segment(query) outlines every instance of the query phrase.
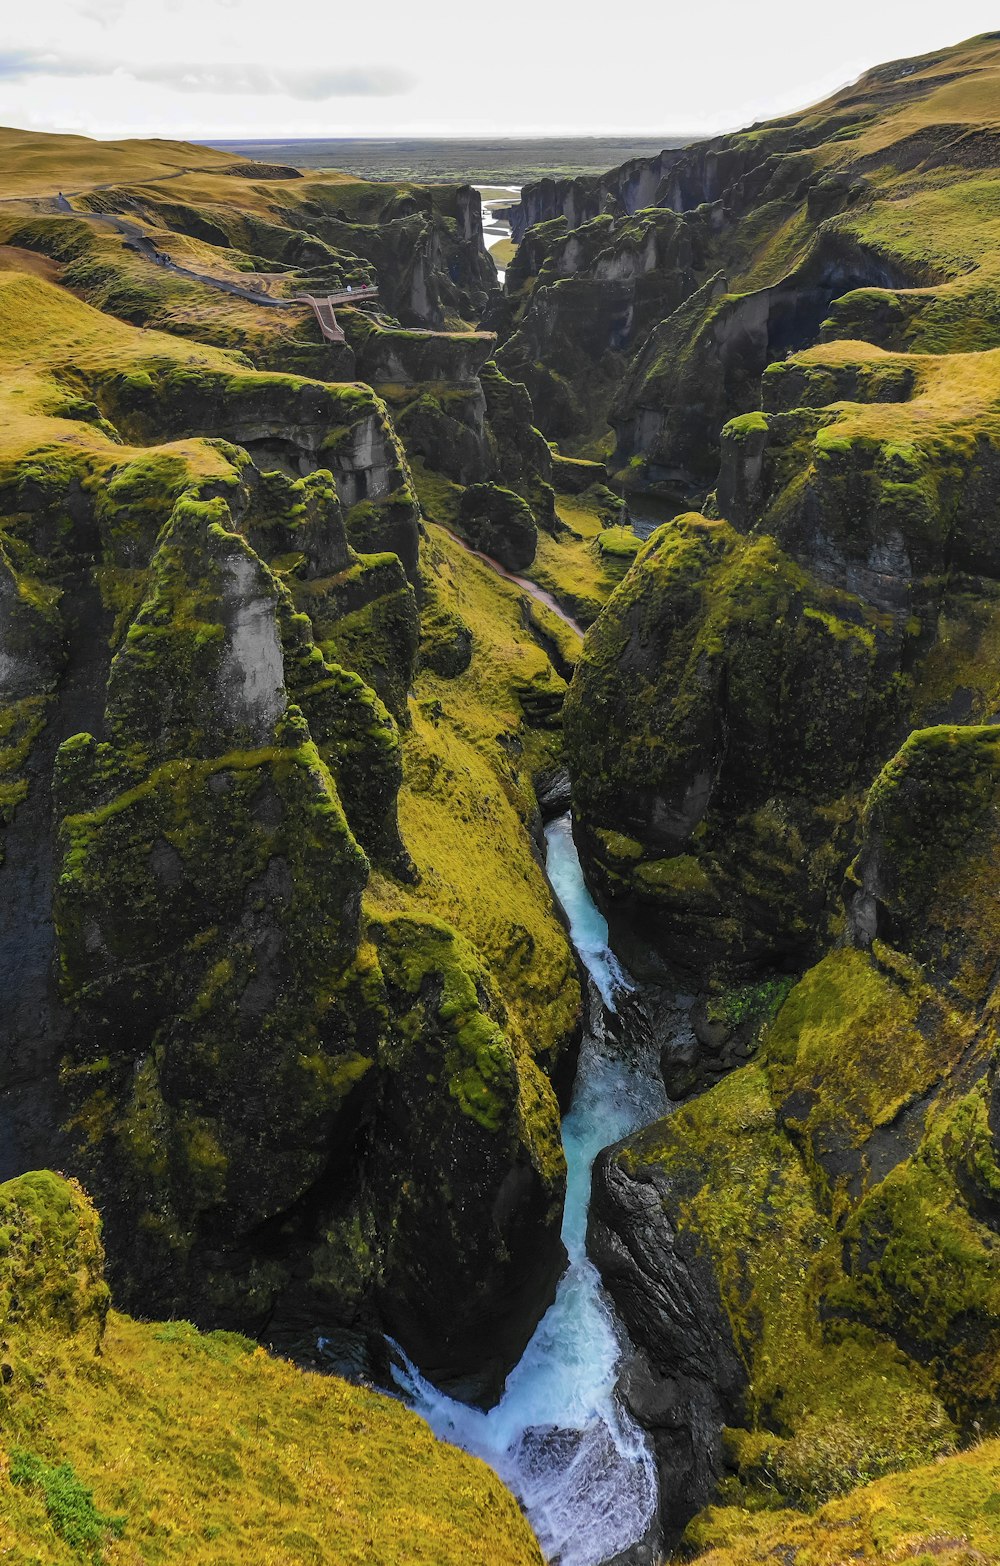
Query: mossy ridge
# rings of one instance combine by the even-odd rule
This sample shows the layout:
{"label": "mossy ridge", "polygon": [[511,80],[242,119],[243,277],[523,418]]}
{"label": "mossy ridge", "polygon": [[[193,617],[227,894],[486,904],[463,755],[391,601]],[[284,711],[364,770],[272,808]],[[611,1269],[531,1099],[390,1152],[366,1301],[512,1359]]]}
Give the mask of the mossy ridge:
{"label": "mossy ridge", "polygon": [[[765,832],[744,835],[752,804],[744,784],[729,785],[748,809],[737,829],[744,866],[734,923],[756,929],[762,887],[778,872],[779,900],[791,897],[783,935],[793,944],[815,920],[809,886],[794,887],[794,863],[816,848],[829,891],[856,838],[860,792],[909,726],[937,718],[991,719],[995,704],[989,652],[994,631],[993,591],[1000,565],[989,528],[984,525],[995,470],[1000,472],[1000,432],[995,409],[999,370],[996,350],[948,355],[890,353],[869,343],[823,344],[770,367],[763,377],[764,409],[732,419],[722,434],[722,466],[714,505],[745,538],[748,554],[768,537],[810,582],[812,600],[796,611],[804,624],[829,632],[826,649],[803,635],[799,652],[813,675],[830,654],[844,672],[853,663],[856,682],[842,711],[826,709],[829,675],[820,681],[815,707],[832,743],[826,748],[808,711],[785,739],[782,770],[797,795]],[[767,690],[783,687],[785,658],[757,644],[748,667],[759,661],[764,702],[756,728],[769,727]],[[580,735],[577,769],[585,826],[589,791],[598,795],[600,762]],[[797,766],[805,753],[829,756],[828,782],[845,763],[847,789],[839,796]],[[634,834],[639,817],[627,817],[611,805],[589,825]],[[633,881],[611,862],[601,868],[610,896],[629,897]],[[702,752],[701,787],[718,797],[727,784],[713,773],[719,757]],[[685,714],[681,691],[662,726],[671,740]],[[577,681],[590,697],[599,684],[586,652]],[[696,798],[669,807],[711,831],[711,815],[698,821]],[[691,885],[691,910],[702,917],[710,887]],[[636,683],[615,670],[609,640],[604,654],[612,682]],[[816,834],[824,814],[833,831],[825,846]],[[676,841],[655,846],[686,850],[685,834],[675,829]],[[662,735],[649,745],[654,777]],[[568,712],[571,735],[579,703],[571,693]],[[692,634],[710,619],[704,608],[689,627]],[[637,631],[619,657],[637,656]],[[617,597],[604,613],[609,625],[619,611]],[[673,773],[693,786],[693,767]],[[708,837],[697,853],[704,861],[713,846]],[[738,840],[730,833],[725,846],[730,855]],[[715,677],[708,659],[700,674]],[[841,591],[840,604],[825,595]]]}
{"label": "mossy ridge", "polygon": [[[404,715],[416,641],[416,601],[399,559],[417,580],[417,512],[402,451],[383,407],[368,389],[258,373],[214,349],[183,350],[162,334],[132,332],[39,277],[3,273],[0,303],[14,321],[37,306],[39,332],[5,339],[13,422],[0,476],[21,537],[34,549],[56,532],[62,564],[96,553],[102,600],[115,614],[105,742],[81,734],[61,748],[58,783],[64,846],[57,912],[65,992],[75,1016],[64,1069],[79,1157],[102,1192],[120,1282],[144,1300],[254,1327],[285,1307],[330,1321],[385,1322],[391,1280],[417,1257],[427,1272],[420,1310],[399,1331],[421,1358],[443,1354],[440,1279],[469,1274],[468,1307],[447,1317],[462,1366],[491,1322],[492,1301],[517,1294],[493,1368],[500,1378],[516,1358],[559,1257],[558,1232],[563,1179],[555,1096],[541,1065],[567,1068],[580,1006],[571,955],[524,827],[533,815],[533,762],[554,755],[563,683],[526,632],[499,683],[511,708],[510,739],[530,760],[513,766],[479,689],[493,677],[484,661],[464,702],[474,730],[468,819],[455,822],[456,839],[483,825],[483,799],[519,843],[490,839],[482,854],[511,896],[484,917],[464,865],[447,899],[485,948],[469,971],[490,965],[497,1017],[512,994],[508,1024],[483,1016],[485,1070],[495,1050],[509,1066],[503,1091],[456,1060],[457,1097],[404,1070],[407,1043],[361,917],[360,896],[374,862],[392,897],[406,903],[411,868],[395,820],[402,751],[391,715],[349,663],[369,671],[382,613],[399,628],[388,692]],[[390,1099],[411,1121],[450,1124],[455,1175],[443,1189],[433,1167],[391,1136]],[[489,1217],[512,1169],[519,1185],[504,1224]],[[233,1268],[226,1265],[251,1230],[263,1240]],[[163,440],[179,427],[196,436],[144,448],[125,441]],[[36,592],[28,554],[19,552],[18,575]],[[439,1274],[428,1258],[436,1240],[448,1252]],[[53,604],[57,586],[47,574],[37,587]],[[524,720],[544,704],[548,731]],[[463,1179],[461,1148],[479,1174]],[[448,1205],[462,1189],[461,1225]]]}
{"label": "mossy ridge", "polygon": [[951,726],[914,733],[868,794],[861,851],[847,881],[849,945],[830,952],[797,983],[765,1034],[759,1058],[662,1122],[628,1140],[617,1157],[624,1170],[659,1170],[667,1215],[709,1258],[747,1375],[747,1426],[726,1435],[731,1475],[720,1484],[719,1497],[733,1506],[817,1501],[994,1427],[1000,1372],[1000,1295],[997,1291],[997,1215],[1000,1209],[996,1132],[994,957],[996,810],[1000,771],[995,728]]}
{"label": "mossy ridge", "polygon": [[[921,577],[939,576],[949,569],[995,576],[1000,566],[980,515],[993,472],[1000,461],[1000,430],[995,407],[1000,375],[1000,352],[939,356],[890,354],[868,345],[837,342],[811,350],[772,368],[764,375],[764,412],[734,421],[724,430],[718,506],[739,528],[764,527],[801,560],[815,553],[819,534],[826,538],[833,568],[844,577],[855,562],[875,576],[879,559],[887,584],[871,583],[870,596],[895,592],[901,602],[914,595]],[[747,441],[751,421],[759,439]]]}
{"label": "mossy ridge", "polygon": [[986,1005],[992,992],[997,933],[993,908],[998,884],[991,851],[997,834],[1000,751],[995,727],[942,725],[914,732],[878,776],[870,792],[865,813],[865,843],[849,879],[856,890],[853,908],[860,941],[876,939],[901,947],[920,963],[928,979],[962,1008]]}
{"label": "mossy ridge", "polygon": [[[66,993],[82,1017],[65,1075],[80,1146],[108,1202],[109,1235],[137,1223],[139,1237],[119,1275],[128,1289],[168,1287],[163,1303],[183,1309],[194,1293],[219,1319],[252,1323],[269,1315],[290,1285],[284,1262],[271,1255],[252,1258],[239,1293],[207,1255],[253,1224],[266,1228],[302,1200],[320,1209],[318,1232],[303,1235],[306,1293],[331,1320],[389,1310],[412,1259],[445,1248],[444,1276],[476,1275],[470,1307],[483,1325],[505,1267],[530,1294],[523,1258],[543,1234],[555,1257],[564,1174],[554,1093],[536,1058],[557,1067],[573,1037],[578,1004],[571,958],[525,832],[503,788],[515,794],[526,819],[533,805],[530,769],[518,779],[502,746],[476,764],[476,818],[497,807],[523,846],[524,864],[510,854],[510,837],[485,834],[484,858],[504,862],[515,904],[470,919],[496,964],[502,992],[466,1013],[455,1033],[426,996],[416,1003],[383,974],[359,916],[370,868],[350,827],[388,870],[412,874],[395,819],[402,758],[397,727],[369,686],[325,655],[287,586],[335,634],[338,608],[368,574],[386,573],[413,602],[395,556],[358,558],[349,547],[329,475],[259,475],[240,453],[219,443],[227,477],[181,491],[145,568],[105,567],[133,596],[121,619],[108,693],[107,744],[79,735],[59,756],[64,849],[58,904]],[[401,1105],[451,1128],[437,1162],[454,1170],[442,1189],[422,1136],[412,1145],[392,1132]],[[420,1354],[442,1352],[427,1322],[442,1320],[434,1273],[399,1329]],[[522,1166],[520,1192],[494,1251],[493,1225],[478,1226],[512,1164]],[[562,687],[529,636],[521,632],[519,688]],[[124,532],[113,504],[103,522],[110,552],[139,559],[143,535]],[[440,1086],[415,1067],[435,1036],[450,1039]],[[439,923],[447,947],[463,955],[444,972],[485,973],[460,935]],[[353,1191],[328,1148],[331,1133],[366,1173]],[[246,1158],[272,1138],[268,1177],[245,1189]],[[250,629],[262,649],[249,687],[239,643]],[[454,912],[465,921],[478,900],[463,877]],[[449,1215],[447,1191],[464,1186],[460,1232]],[[496,725],[496,711],[472,705],[477,724]],[[479,1171],[474,1188],[462,1172],[462,1157]],[[124,1019],[143,1016],[143,1038]],[[274,558],[270,571],[248,539]],[[510,1022],[498,996],[511,990]],[[262,1085],[244,1097],[248,1074]],[[463,1312],[448,1330],[461,1338]]]}
{"label": "mossy ridge", "polygon": [[424,1423],[397,1401],[330,1376],[310,1374],[229,1332],[200,1333],[186,1321],[139,1323],[108,1309],[97,1216],[78,1187],[44,1171],[2,1185],[4,1348],[2,1465],[8,1478],[0,1502],[0,1529],[12,1558],[70,1564],[84,1558],[116,1566],[136,1559],[220,1566],[236,1553],[304,1563],[329,1560],[353,1566],[379,1550],[427,1564],[508,1561],[540,1566],[541,1555],[517,1504],[486,1466],[434,1438]]}
{"label": "mossy ridge", "polygon": [[845,1498],[831,1501],[809,1517],[793,1511],[778,1514],[733,1507],[708,1508],[685,1533],[685,1551],[701,1566],[756,1566],[788,1554],[803,1566],[837,1566],[845,1559],[862,1559],[884,1566],[902,1560],[941,1562],[943,1566],[973,1566],[1000,1556],[1000,1529],[995,1501],[1000,1474],[1000,1442],[986,1441],[970,1450],[861,1486]]}
{"label": "mossy ridge", "polygon": [[[601,181],[549,182],[522,192],[522,210],[543,219],[523,237],[508,276],[513,330],[499,357],[528,382],[548,435],[609,417],[618,438],[614,465],[626,487],[662,493],[679,505],[699,503],[714,481],[720,430],[729,418],[753,408],[764,367],[822,338],[863,338],[889,349],[949,355],[998,344],[996,48],[987,36],[899,66],[891,83],[876,70],[834,98],[800,114],[613,170]],[[578,299],[588,298],[587,319],[575,317]],[[642,315],[649,297],[656,301],[652,317]]]}
{"label": "mossy ridge", "polygon": [[819,1307],[839,1269],[836,1227],[816,1201],[809,1174],[777,1117],[767,1066],[755,1065],[738,1070],[669,1120],[631,1138],[620,1157],[628,1169],[652,1163],[668,1178],[670,1215],[709,1255],[737,1350],[746,1365],[748,1428],[729,1432],[727,1450],[732,1477],[721,1484],[719,1497],[736,1506],[746,1496],[756,1504],[816,1503],[877,1475],[953,1448],[956,1433],[929,1378],[889,1341],[865,1329],[825,1324]]}
{"label": "mossy ridge", "polygon": [[519,591],[474,558],[433,524],[421,552],[427,598],[437,613],[457,616],[471,637],[469,663],[454,674],[425,661],[415,679],[412,728],[403,736],[404,780],[400,795],[400,819],[404,840],[419,872],[419,881],[409,889],[375,875],[369,892],[377,908],[441,916],[468,938],[486,961],[520,1039],[537,1041],[531,1050],[549,1071],[556,1068],[575,1032],[580,1002],[572,955],[528,834],[537,810],[532,779],[557,766],[561,739],[557,728],[534,726],[523,693],[535,691],[559,699],[564,686],[522,615]]}
{"label": "mossy ridge", "polygon": [[[856,839],[860,794],[897,719],[898,691],[890,675],[901,641],[891,621],[855,596],[823,585],[764,536],[741,537],[728,524],[691,514],[661,527],[643,547],[588,635],[566,705],[567,742],[584,845],[605,896],[630,919],[632,907],[655,906],[659,932],[669,926],[670,940],[656,941],[683,963],[696,946],[698,972],[714,967],[778,966],[833,926],[837,913],[833,900]],[[608,832],[640,841],[642,853],[624,860],[607,851]]]}

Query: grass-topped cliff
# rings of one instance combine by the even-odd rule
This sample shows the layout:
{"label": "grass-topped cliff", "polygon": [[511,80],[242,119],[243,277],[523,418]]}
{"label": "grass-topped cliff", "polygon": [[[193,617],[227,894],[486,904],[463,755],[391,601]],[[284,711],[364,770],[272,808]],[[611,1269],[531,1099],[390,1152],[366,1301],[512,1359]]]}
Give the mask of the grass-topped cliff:
{"label": "grass-topped cliff", "polygon": [[[23,136],[12,148],[0,280],[0,570],[5,607],[0,664],[3,949],[5,1174],[51,1160],[85,1177],[104,1218],[110,1274],[124,1303],[305,1343],[334,1326],[395,1333],[428,1370],[484,1393],[499,1386],[555,1285],[564,1176],[557,1106],[571,1079],[581,999],[571,949],[538,863],[536,782],[559,769],[561,705],[579,642],[524,614],[521,594],[423,523],[405,444],[374,384],[434,386],[434,417],[464,403],[483,488],[555,523],[550,457],[524,392],[484,365],[494,339],[471,330],[488,276],[473,192],[375,187],[329,175],[312,180],[184,149],[125,146],[109,179],[110,150]],[[286,333],[310,335],[310,312],[260,301],[375,276],[385,296],[378,315],[345,319],[348,342],[299,351]],[[390,311],[412,282],[421,319],[459,331],[407,329]],[[214,286],[252,273],[261,294],[251,300]],[[128,298],[128,278],[142,281],[144,303]]]}
{"label": "grass-topped cliff", "polygon": [[[991,35],[929,57],[879,68],[813,111],[663,156],[649,206],[631,214],[618,208],[568,231],[565,215],[529,231],[520,248],[524,319],[500,354],[505,364],[536,313],[577,287],[630,298],[629,339],[616,343],[604,368],[628,361],[604,410],[617,432],[619,475],[630,488],[698,502],[652,539],[590,637],[568,710],[576,796],[592,867],[629,928],[653,914],[646,958],[700,963],[704,941],[722,971],[788,967],[820,951],[837,929],[839,879],[856,847],[861,801],[878,768],[912,728],[946,719],[975,722],[992,714],[991,608],[997,574],[988,522],[998,476],[995,250],[992,215],[1000,182],[996,117],[998,41]],[[685,296],[649,330],[640,311],[673,286]],[[688,234],[681,251],[662,248],[663,225]],[[570,331],[565,352],[584,340]]]}

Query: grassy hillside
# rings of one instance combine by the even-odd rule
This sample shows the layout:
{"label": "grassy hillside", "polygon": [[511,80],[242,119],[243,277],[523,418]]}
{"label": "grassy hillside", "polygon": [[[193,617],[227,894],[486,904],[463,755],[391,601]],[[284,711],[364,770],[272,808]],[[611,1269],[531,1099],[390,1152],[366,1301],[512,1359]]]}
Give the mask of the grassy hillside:
{"label": "grassy hillside", "polygon": [[710,1509],[689,1530],[686,1542],[698,1566],[759,1566],[776,1561],[794,1562],[794,1566],[840,1566],[851,1560],[879,1566],[903,1562],[918,1566],[982,1566],[1000,1560],[1000,1442],[993,1440],[934,1463],[860,1487],[848,1497],[825,1505],[812,1517],[793,1512],[760,1514],[733,1508]]}
{"label": "grassy hillside", "polygon": [[1,1186],[0,1307],[4,1344],[0,1453],[0,1549],[13,1566],[132,1566],[168,1563],[220,1566],[238,1559],[260,1566],[385,1566],[403,1560],[428,1566],[540,1566],[541,1555],[513,1499],[486,1466],[437,1440],[420,1420],[392,1399],[332,1377],[300,1370],[234,1333],[200,1333],[186,1322],[140,1323],[108,1309],[95,1216],[79,1189],[49,1174],[32,1174]]}
{"label": "grassy hillside", "polygon": [[238,154],[226,154],[190,143],[156,139],[143,140],[97,141],[83,136],[55,134],[50,135],[10,128],[0,128],[0,198],[34,195],[46,196],[91,187],[100,183],[121,183],[174,175],[187,170],[222,170],[240,162]]}

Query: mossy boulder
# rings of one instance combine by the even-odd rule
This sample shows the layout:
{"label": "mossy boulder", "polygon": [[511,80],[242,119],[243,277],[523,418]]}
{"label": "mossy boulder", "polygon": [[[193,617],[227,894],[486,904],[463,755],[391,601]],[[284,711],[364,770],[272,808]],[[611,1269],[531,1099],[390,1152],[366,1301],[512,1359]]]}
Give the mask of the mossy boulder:
{"label": "mossy boulder", "polygon": [[111,1295],[104,1280],[104,1255],[99,1218],[79,1185],[46,1170],[26,1174],[0,1185],[0,1328],[5,1338],[53,1330],[86,1338],[92,1347],[98,1346],[103,1334]]}
{"label": "mossy boulder", "polygon": [[531,510],[525,501],[511,490],[492,484],[476,484],[466,489],[459,505],[457,527],[468,542],[512,571],[524,570],[532,563],[537,545],[537,529]]}

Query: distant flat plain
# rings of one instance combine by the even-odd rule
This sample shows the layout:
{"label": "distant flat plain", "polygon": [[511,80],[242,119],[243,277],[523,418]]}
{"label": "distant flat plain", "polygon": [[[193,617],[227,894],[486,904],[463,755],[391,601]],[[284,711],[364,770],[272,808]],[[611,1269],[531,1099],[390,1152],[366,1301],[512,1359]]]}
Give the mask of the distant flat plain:
{"label": "distant flat plain", "polygon": [[486,184],[519,185],[546,176],[571,176],[602,172],[635,157],[654,155],[664,148],[685,145],[689,137],[667,134],[659,138],[599,137],[520,139],[360,139],[220,140],[205,144],[268,163],[282,163],[305,169],[338,169],[371,180]]}

